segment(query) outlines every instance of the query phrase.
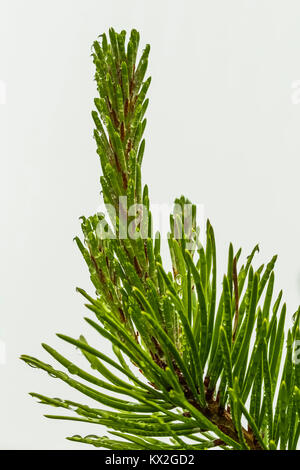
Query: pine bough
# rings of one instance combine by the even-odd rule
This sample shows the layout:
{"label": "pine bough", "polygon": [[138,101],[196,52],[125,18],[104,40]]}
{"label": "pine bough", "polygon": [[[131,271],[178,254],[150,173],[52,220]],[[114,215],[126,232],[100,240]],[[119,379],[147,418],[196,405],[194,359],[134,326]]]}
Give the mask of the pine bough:
{"label": "pine bough", "polygon": [[[124,31],[118,34],[110,28],[109,38],[104,34],[93,45],[93,59],[96,69],[95,78],[99,94],[92,115],[95,125],[94,135],[102,169],[101,183],[104,202],[110,209],[110,224],[101,213],[88,218],[82,217],[83,242],[77,237],[76,242],[87,264],[96,293],[95,299],[81,289],[77,289],[87,300],[87,307],[94,317],[85,319],[101,336],[111,342],[114,356],[108,356],[88,343],[84,337],[76,339],[59,333],[58,338],[81,350],[92,370],[87,372],[46,344],[42,346],[64,370],[54,367],[26,354],[20,357],[29,365],[46,371],[50,376],[58,378],[95,402],[95,408],[76,402],[30,393],[42,403],[73,412],[69,415],[46,415],[50,418],[87,422],[106,426],[115,437],[100,437],[93,434],[83,437],[76,435],[67,439],[109,449],[155,449],[164,450],[218,448],[240,450],[297,449],[300,429],[300,363],[295,358],[296,345],[300,345],[299,322],[300,309],[295,313],[293,326],[284,341],[286,305],[281,303],[282,292],[273,300],[275,256],[267,265],[255,270],[252,264],[258,245],[239,268],[241,251],[229,246],[227,274],[223,278],[222,290],[217,296],[217,270],[214,231],[208,220],[204,247],[199,241],[199,229],[196,224],[196,209],[183,196],[176,201],[174,213],[170,217],[169,247],[172,263],[172,274],[164,269],[160,251],[160,233],[153,234],[147,185],[142,186],[141,168],[145,145],[143,137],[146,121],[144,117],[148,104],[146,95],[151,79],[145,79],[150,45],[146,46],[136,66],[140,33],[132,29],[127,45]],[[192,207],[190,223],[185,224],[184,211],[185,206]],[[132,235],[120,237],[130,229]]]}

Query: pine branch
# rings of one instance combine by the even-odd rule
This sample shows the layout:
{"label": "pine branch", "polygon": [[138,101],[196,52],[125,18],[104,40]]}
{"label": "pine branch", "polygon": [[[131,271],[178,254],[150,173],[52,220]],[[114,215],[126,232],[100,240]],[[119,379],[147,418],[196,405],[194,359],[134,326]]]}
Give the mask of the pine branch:
{"label": "pine branch", "polygon": [[[153,235],[151,208],[147,186],[142,184],[141,168],[145,147],[143,136],[146,124],[145,114],[149,101],[146,97],[151,79],[146,77],[150,46],[146,46],[138,61],[139,32],[132,30],[127,45],[125,30],[118,34],[111,27],[108,40],[104,33],[93,45],[93,57],[98,95],[92,117],[95,125],[94,134],[102,171],[100,181],[109,219],[102,212],[82,220],[83,241],[76,237],[76,242],[88,267],[95,290],[95,298],[79,288],[94,319],[86,318],[87,323],[111,343],[115,359],[94,348],[81,336],[78,340],[59,333],[60,339],[81,351],[91,369],[87,372],[51,347],[43,344],[44,349],[64,370],[58,369],[26,354],[21,357],[29,366],[36,367],[61,380],[96,403],[96,409],[71,401],[32,393],[42,404],[66,410],[71,415],[45,415],[51,419],[79,421],[106,426],[118,440],[94,435],[83,437],[76,435],[67,439],[109,449],[188,449],[195,450],[219,447],[223,449],[296,449],[299,438],[300,366],[296,359],[295,350],[300,341],[299,324],[300,308],[294,316],[294,326],[289,330],[283,359],[286,306],[281,307],[282,291],[273,302],[275,257],[264,267],[254,268],[253,262],[258,245],[240,268],[241,248],[235,253],[233,245],[229,246],[227,272],[223,279],[221,291],[217,293],[217,262],[215,238],[211,224],[207,220],[205,248],[199,241],[196,208],[183,196],[175,201],[174,210],[170,217],[169,249],[172,262],[172,273],[165,270],[160,251],[160,234]],[[170,438],[167,444],[161,437]]]}

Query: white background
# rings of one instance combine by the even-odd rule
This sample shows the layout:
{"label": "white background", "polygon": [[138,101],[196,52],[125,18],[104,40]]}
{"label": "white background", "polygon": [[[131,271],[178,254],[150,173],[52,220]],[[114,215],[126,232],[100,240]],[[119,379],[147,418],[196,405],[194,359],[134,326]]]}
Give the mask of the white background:
{"label": "white background", "polygon": [[51,0],[0,0],[0,81],[6,84],[6,104],[0,104],[1,159],[0,182],[1,203],[0,310],[0,340],[6,347],[6,364],[0,364],[0,449],[34,449],[84,448],[65,440],[64,436],[105,432],[87,425],[71,422],[47,421],[41,414],[52,412],[28,396],[29,390],[81,401],[81,396],[40,371],[29,368],[17,358],[23,352],[51,361],[39,345],[44,340],[76,360],[76,353],[57,339],[54,333],[63,332],[76,337],[83,332],[98,348],[107,348],[83,322],[85,311],[82,298],[75,291],[75,286],[80,285],[93,293],[84,263],[72,239],[80,230],[78,216],[94,213],[99,203],[99,165],[92,136],[93,125],[90,115],[95,94],[94,71],[89,51],[93,40],[112,25],[118,30],[136,28],[141,32],[141,45],[151,42],[150,71],[152,76],[143,177],[149,185],[152,202],[168,203],[183,193],[196,203],[203,203],[216,232],[220,265],[222,269],[229,241],[244,248],[244,256],[259,241],[261,249],[260,260],[267,260],[278,252],[277,285],[284,288],[290,318],[300,301],[299,192],[300,108],[291,85],[300,78],[300,3],[296,0],[188,0],[184,1],[166,0]]}

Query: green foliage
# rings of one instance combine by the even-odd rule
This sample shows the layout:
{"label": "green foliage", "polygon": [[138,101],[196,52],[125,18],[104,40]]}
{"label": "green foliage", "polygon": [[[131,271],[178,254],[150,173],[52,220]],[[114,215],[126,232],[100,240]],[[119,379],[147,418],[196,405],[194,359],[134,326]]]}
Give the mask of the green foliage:
{"label": "green foliage", "polygon": [[[207,220],[205,247],[201,245],[196,220],[196,207],[183,197],[175,201],[175,209],[170,218],[169,249],[172,262],[172,272],[166,272],[160,253],[160,234],[153,235],[148,188],[142,185],[141,168],[145,146],[143,135],[146,123],[144,116],[148,105],[147,93],[151,78],[145,79],[150,47],[146,46],[138,61],[139,33],[133,29],[126,45],[125,30],[118,34],[110,28],[108,40],[105,34],[93,46],[93,58],[96,69],[95,78],[99,95],[95,100],[95,109],[91,114],[95,124],[94,136],[102,169],[101,183],[104,202],[110,204],[109,223],[102,212],[82,220],[83,241],[75,239],[87,265],[96,292],[95,299],[79,288],[94,319],[86,318],[90,326],[111,343],[114,356],[108,356],[89,344],[84,337],[76,339],[60,334],[59,338],[80,350],[92,370],[87,372],[48,345],[42,346],[62,368],[58,369],[26,354],[21,358],[30,365],[42,369],[95,401],[95,408],[65,399],[52,398],[36,393],[31,394],[42,403],[72,412],[68,415],[46,415],[52,419],[63,419],[105,425],[118,440],[92,435],[84,437],[76,435],[67,439],[110,449],[207,449],[219,446],[224,449],[296,449],[299,437],[300,395],[300,366],[293,357],[296,341],[300,341],[299,324],[300,309],[294,316],[294,325],[288,333],[284,358],[283,356],[286,307],[281,305],[282,293],[273,301],[275,256],[268,264],[257,269],[252,265],[257,245],[242,266],[238,266],[241,250],[235,252],[233,246],[229,247],[227,272],[224,276],[221,292],[217,293],[216,247],[213,228]],[[190,224],[186,226],[182,210],[188,204],[191,209]]]}

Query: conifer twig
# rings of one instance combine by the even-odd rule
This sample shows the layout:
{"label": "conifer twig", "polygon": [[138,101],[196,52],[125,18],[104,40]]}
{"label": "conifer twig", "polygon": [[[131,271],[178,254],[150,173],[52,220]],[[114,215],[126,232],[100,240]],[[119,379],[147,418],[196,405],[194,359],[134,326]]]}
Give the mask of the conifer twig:
{"label": "conifer twig", "polygon": [[195,205],[183,196],[175,200],[174,212],[170,217],[169,250],[172,263],[172,272],[167,271],[161,255],[161,234],[154,234],[148,187],[143,185],[141,168],[145,149],[145,115],[149,101],[146,97],[151,79],[146,77],[150,45],[139,55],[139,33],[133,29],[127,42],[125,30],[118,33],[111,27],[108,38],[104,33],[93,45],[93,57],[98,95],[92,113],[94,135],[101,166],[101,191],[108,215],[98,213],[82,220],[83,241],[77,236],[75,241],[87,265],[95,295],[79,289],[93,318],[86,318],[87,323],[112,345],[113,358],[92,345],[82,336],[78,339],[62,334],[57,335],[61,340],[80,351],[90,367],[88,372],[50,346],[43,343],[44,350],[59,364],[58,368],[28,355],[20,356],[24,362],[59,379],[93,402],[93,407],[66,399],[53,398],[37,393],[30,394],[43,404],[63,409],[66,414],[46,415],[50,419],[78,421],[106,427],[118,440],[105,436],[89,435],[85,437],[75,435],[68,440],[110,449],[125,449],[200,450],[218,447],[225,449],[242,450],[296,449],[299,438],[300,363],[292,355],[300,343],[299,322],[300,308],[296,313],[284,349],[285,304],[281,307],[282,291],[273,302],[275,256],[266,266],[254,267],[253,260],[259,246],[254,248],[243,266],[238,267],[241,249],[235,254],[233,244],[229,246],[227,272],[219,289],[217,281],[217,258],[214,232],[209,220],[206,226],[206,246],[201,246]]}

